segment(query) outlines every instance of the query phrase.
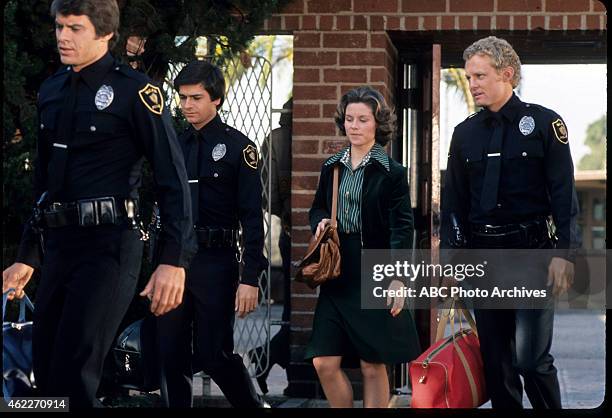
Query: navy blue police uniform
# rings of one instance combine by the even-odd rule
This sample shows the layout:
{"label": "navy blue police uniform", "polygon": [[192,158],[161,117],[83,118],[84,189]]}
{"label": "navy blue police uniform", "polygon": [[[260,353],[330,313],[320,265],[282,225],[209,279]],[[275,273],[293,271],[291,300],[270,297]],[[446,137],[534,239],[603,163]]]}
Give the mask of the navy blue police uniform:
{"label": "navy blue police uniform", "polygon": [[[37,199],[46,192],[37,213],[26,226],[16,260],[41,270],[41,279],[37,290],[33,337],[34,372],[37,386],[44,396],[70,396],[71,407],[89,407],[99,405],[95,396],[100,380],[104,360],[134,294],[140,269],[143,243],[138,224],[138,189],[141,183],[141,169],[145,157],[153,167],[161,215],[164,220],[163,243],[160,253],[161,263],[187,268],[196,249],[191,217],[191,204],[186,171],[179,144],[160,90],[144,75],[117,61],[108,53],[77,73],[66,65],[41,85],[38,100],[38,110],[40,123],[34,184]],[[41,247],[38,233],[42,228],[44,240]]]}
{"label": "navy blue police uniform", "polygon": [[[549,248],[560,257],[572,261],[579,242],[576,225],[578,206],[567,129],[561,117],[553,111],[540,105],[524,103],[514,94],[497,113],[484,109],[472,115],[456,127],[452,137],[442,198],[442,247],[493,248]],[[526,392],[534,408],[561,408],[560,391],[552,356],[549,352],[552,340],[553,309],[475,309],[487,386],[494,407],[507,408],[522,408],[522,386],[519,375],[523,375]]]}
{"label": "navy blue police uniform", "polygon": [[[199,249],[188,271],[184,303],[178,308],[158,318],[159,353],[162,365],[162,397],[168,407],[190,407],[192,403],[192,377],[194,371],[202,370],[215,381],[231,404],[236,407],[260,407],[264,404],[257,394],[241,357],[234,353],[233,328],[235,316],[235,296],[239,283],[258,287],[258,276],[267,265],[263,252],[264,233],[263,229],[262,190],[258,153],[256,145],[240,132],[222,122],[217,116],[198,131],[191,126],[179,138],[183,150],[191,188],[195,230],[199,245]],[[193,364],[191,352],[193,334],[195,335]],[[239,238],[243,250],[241,255],[238,250]],[[243,262],[241,275],[239,270],[241,257]],[[241,226],[242,238],[238,235]]]}

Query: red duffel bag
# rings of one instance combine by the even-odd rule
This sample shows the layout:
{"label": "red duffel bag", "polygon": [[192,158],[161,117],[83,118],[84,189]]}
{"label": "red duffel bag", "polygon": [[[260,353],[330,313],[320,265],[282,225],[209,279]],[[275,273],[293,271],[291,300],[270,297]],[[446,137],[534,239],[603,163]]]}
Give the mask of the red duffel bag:
{"label": "red duffel bag", "polygon": [[[484,372],[475,322],[469,311],[459,305],[458,301],[441,317],[438,327],[436,342],[417,358],[409,363],[409,373],[411,381],[412,393],[411,408],[476,408],[488,401],[485,388]],[[469,329],[461,328],[455,333],[455,318],[462,314],[470,325]],[[444,337],[446,323],[450,320],[451,326],[451,336]]]}

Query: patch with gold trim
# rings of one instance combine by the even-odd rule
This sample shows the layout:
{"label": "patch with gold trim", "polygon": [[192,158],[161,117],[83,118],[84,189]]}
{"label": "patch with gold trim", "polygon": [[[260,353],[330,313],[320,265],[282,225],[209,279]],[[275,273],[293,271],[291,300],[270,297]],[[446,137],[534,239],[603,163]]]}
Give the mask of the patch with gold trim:
{"label": "patch with gold trim", "polygon": [[160,90],[161,89],[149,83],[139,91],[139,96],[144,105],[152,112],[158,115],[161,115],[163,110],[164,105],[163,96]]}
{"label": "patch with gold trim", "polygon": [[567,129],[563,121],[559,118],[552,122],[553,131],[558,141],[564,144],[568,144],[568,134]]}
{"label": "patch with gold trim", "polygon": [[243,149],[243,157],[246,164],[250,167],[254,169],[257,169],[258,159],[258,154],[256,148],[252,145],[249,144],[246,148]]}

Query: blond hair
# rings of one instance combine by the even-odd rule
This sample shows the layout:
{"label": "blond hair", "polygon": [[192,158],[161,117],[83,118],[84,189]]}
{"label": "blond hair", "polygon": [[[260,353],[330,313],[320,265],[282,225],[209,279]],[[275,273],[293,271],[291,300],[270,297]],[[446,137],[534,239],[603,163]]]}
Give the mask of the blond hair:
{"label": "blond hair", "polygon": [[493,66],[498,72],[507,67],[513,68],[514,74],[511,83],[513,88],[516,88],[520,82],[521,76],[521,62],[513,47],[505,40],[494,36],[490,36],[476,41],[464,50],[463,57],[465,62],[475,55],[485,55],[490,57]]}

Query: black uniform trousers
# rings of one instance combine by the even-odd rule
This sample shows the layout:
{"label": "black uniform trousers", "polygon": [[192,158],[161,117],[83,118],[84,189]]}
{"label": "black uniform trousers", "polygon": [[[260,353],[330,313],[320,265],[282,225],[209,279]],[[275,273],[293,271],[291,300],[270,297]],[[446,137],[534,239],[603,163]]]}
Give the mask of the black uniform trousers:
{"label": "black uniform trousers", "polygon": [[101,405],[95,396],[101,379],[104,361],[134,294],[139,274],[143,245],[139,232],[119,225],[106,225],[91,227],[70,226],[47,230],[41,281],[37,290],[33,332],[33,363],[35,380],[42,396],[69,396],[70,408],[87,408]]}
{"label": "black uniform trousers", "polygon": [[510,309],[506,310],[496,309],[482,310],[476,309],[475,313],[484,367],[487,392],[491,398],[493,408],[510,409],[522,409],[522,397],[523,387],[519,375],[523,375],[525,391],[533,408],[538,409],[550,408],[559,410],[562,406],[557,371],[553,363],[553,356],[549,353],[552,342],[554,309]]}
{"label": "black uniform trousers", "polygon": [[202,370],[214,380],[233,407],[260,407],[261,403],[241,356],[234,353],[233,330],[235,314],[235,297],[238,284],[239,270],[235,249],[200,249],[194,258],[187,273],[186,286],[182,305],[157,319],[157,333],[159,356],[161,364],[161,392],[165,406],[173,408],[188,408],[192,406],[192,373]]}
{"label": "black uniform trousers", "polygon": [[[523,377],[525,390],[533,409],[562,409],[557,370],[553,364],[554,359],[550,352],[553,335],[554,311],[554,301],[551,297],[541,309],[474,309],[479,336],[481,352],[483,359],[487,392],[491,398],[493,408],[514,409],[522,408],[523,385],[519,376]],[[509,278],[517,274],[542,275],[531,280],[546,280],[548,263],[541,263],[541,257],[534,256],[532,261],[521,259],[522,268],[517,270],[516,259],[507,259],[495,264],[497,271],[493,270],[493,275]],[[538,246],[542,249],[552,248],[552,244],[547,241]],[[513,280],[530,280],[527,276]]]}

